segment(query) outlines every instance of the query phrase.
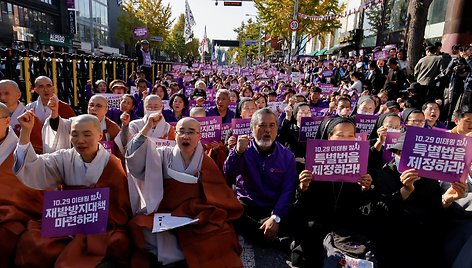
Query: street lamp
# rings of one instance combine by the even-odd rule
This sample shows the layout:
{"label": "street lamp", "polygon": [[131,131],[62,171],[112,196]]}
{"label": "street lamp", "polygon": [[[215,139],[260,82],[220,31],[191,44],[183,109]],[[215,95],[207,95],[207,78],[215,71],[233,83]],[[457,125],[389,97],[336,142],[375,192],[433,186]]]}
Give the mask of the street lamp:
{"label": "street lamp", "polygon": [[[262,62],[261,61],[261,46],[262,32],[262,28],[259,24],[259,29],[258,46],[258,63]],[[258,21],[258,17],[257,15],[249,14],[245,14],[245,16],[251,17],[255,17],[256,19],[256,21]]]}

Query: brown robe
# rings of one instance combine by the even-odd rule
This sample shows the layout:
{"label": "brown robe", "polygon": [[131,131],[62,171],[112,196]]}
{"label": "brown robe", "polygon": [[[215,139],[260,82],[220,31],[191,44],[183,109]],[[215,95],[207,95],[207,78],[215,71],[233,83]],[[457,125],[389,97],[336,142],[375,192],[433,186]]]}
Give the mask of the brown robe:
{"label": "brown robe", "polygon": [[[239,203],[231,189],[227,186],[225,178],[212,159],[204,154],[201,173],[201,182],[196,184],[189,184],[170,179],[164,179],[164,195],[159,207],[158,212],[170,212],[175,216],[182,216],[200,219],[196,223],[175,229],[175,232],[189,268],[206,268],[243,267],[240,257],[241,249],[236,235],[230,222],[240,217],[244,209]],[[144,258],[137,260],[136,256],[144,257],[144,236],[141,228],[152,230],[153,214],[149,215],[137,215],[130,222],[129,226],[135,243],[140,251],[134,256],[132,261],[133,267],[150,267]]]}
{"label": "brown robe", "polygon": [[43,195],[42,191],[32,189],[26,186],[18,180],[12,170],[14,161],[13,153],[12,151],[0,166],[0,237],[2,241],[0,244],[0,268],[8,267],[9,262],[13,264],[15,250],[18,240],[25,229],[29,220],[34,219],[40,219],[42,210],[43,200]]}
{"label": "brown robe", "polygon": [[[38,154],[42,154],[43,152],[42,130],[42,124],[40,120],[35,115],[34,119],[34,123],[30,138],[30,141],[33,147],[35,152]],[[13,130],[19,138],[21,127],[19,124],[12,126]]]}
{"label": "brown robe", "polygon": [[[110,260],[119,265],[127,265],[129,261],[129,242],[126,229],[126,225],[131,214],[131,210],[128,195],[127,177],[121,165],[120,160],[111,155],[109,161],[95,186],[81,188],[97,188],[110,187],[109,211],[107,232],[102,234],[77,235],[70,237],[41,238],[41,223],[38,221],[30,221],[26,231],[21,237],[17,248],[16,265],[30,267],[95,267],[105,260]],[[78,188],[63,186],[66,188]]]}
{"label": "brown robe", "polygon": [[68,118],[75,117],[76,115],[74,111],[68,104],[64,102],[59,100],[58,105],[58,113],[61,118],[70,119]]}
{"label": "brown robe", "polygon": [[213,148],[212,149],[210,145],[203,145],[204,147],[205,154],[206,154],[211,158],[212,158],[220,170],[224,173],[223,167],[229,152],[228,148],[221,142],[219,142],[219,146],[217,148]]}

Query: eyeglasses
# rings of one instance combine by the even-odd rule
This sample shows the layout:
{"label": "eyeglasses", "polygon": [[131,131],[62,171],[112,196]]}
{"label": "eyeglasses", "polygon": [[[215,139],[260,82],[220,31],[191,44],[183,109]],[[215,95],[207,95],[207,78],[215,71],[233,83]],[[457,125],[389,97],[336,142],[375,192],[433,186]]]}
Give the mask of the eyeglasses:
{"label": "eyeglasses", "polygon": [[193,136],[197,134],[200,134],[200,132],[194,131],[192,130],[188,131],[184,131],[178,130],[180,131],[176,131],[177,135],[180,137],[182,137],[186,135],[189,136]]}

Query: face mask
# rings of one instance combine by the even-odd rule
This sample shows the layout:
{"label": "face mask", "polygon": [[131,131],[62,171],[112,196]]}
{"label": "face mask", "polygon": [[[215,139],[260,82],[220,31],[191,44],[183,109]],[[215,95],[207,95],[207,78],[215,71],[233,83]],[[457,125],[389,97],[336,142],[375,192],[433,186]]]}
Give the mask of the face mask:
{"label": "face mask", "polygon": [[357,114],[366,115],[373,115],[373,113],[366,112],[362,111],[358,111]]}
{"label": "face mask", "polygon": [[145,110],[144,113],[145,115],[149,116],[151,114],[159,112],[157,111],[149,110]]}
{"label": "face mask", "polygon": [[400,157],[397,155],[394,156],[395,165],[397,168],[398,169],[400,161]]}

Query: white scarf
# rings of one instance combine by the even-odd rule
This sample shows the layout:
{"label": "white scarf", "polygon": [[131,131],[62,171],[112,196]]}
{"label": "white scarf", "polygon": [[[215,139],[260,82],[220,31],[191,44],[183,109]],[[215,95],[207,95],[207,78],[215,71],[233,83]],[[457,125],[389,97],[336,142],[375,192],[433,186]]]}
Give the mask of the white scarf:
{"label": "white scarf", "polygon": [[[162,117],[162,119],[157,123],[156,127],[150,130],[147,134],[148,137],[163,139],[161,138],[167,138],[167,136],[170,126],[164,119],[164,117]],[[142,119],[144,123],[143,126],[147,123],[149,115],[147,113]]]}
{"label": "white scarf", "polygon": [[[51,116],[51,112],[52,113],[49,107],[43,105],[41,97],[37,97],[39,98],[34,102],[29,105],[27,105],[27,108],[29,108],[33,109],[35,114],[41,122],[43,124],[48,117]],[[55,95],[56,101],[58,101],[57,97]],[[56,104],[59,105],[59,103]]]}
{"label": "white scarf", "polygon": [[11,127],[9,127],[7,135],[3,141],[0,145],[0,166],[5,160],[13,151],[15,149],[18,142],[18,139],[16,135]]}
{"label": "white scarf", "polygon": [[172,178],[180,182],[185,183],[197,183],[202,164],[203,158],[203,147],[199,141],[196,147],[195,151],[190,162],[186,168],[178,145],[173,146],[172,151],[167,151],[164,157],[164,178]]}
{"label": "white scarf", "polygon": [[65,181],[65,185],[74,185],[76,186],[81,185],[90,186],[96,184],[109,160],[111,154],[99,143],[98,151],[96,156],[91,163],[85,163],[79,153],[74,149],[72,157],[73,167],[73,172],[74,176],[70,176],[75,179],[69,181]]}

